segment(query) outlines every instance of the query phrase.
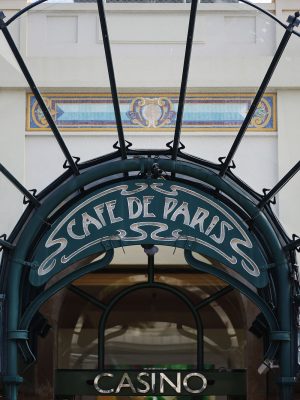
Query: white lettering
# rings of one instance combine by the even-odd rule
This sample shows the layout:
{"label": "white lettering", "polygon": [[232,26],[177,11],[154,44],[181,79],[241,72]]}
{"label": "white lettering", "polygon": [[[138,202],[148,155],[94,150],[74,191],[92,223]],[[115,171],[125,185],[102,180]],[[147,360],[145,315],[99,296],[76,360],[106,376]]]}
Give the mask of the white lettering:
{"label": "white lettering", "polygon": [[224,242],[225,238],[226,230],[225,228],[229,229],[227,230],[232,230],[233,228],[230,224],[225,221],[221,221],[220,231],[220,235],[219,238],[214,234],[209,237],[217,243],[220,244]]}
{"label": "white lettering", "polygon": [[153,393],[155,393],[156,383],[156,375],[155,373],[151,373],[151,389]]}
{"label": "white lettering", "polygon": [[[136,197],[128,197],[127,199],[128,207],[129,219],[134,219],[140,217],[142,213],[143,209],[143,207],[140,199]],[[137,207],[135,211],[134,212],[134,207]]]}
{"label": "white lettering", "polygon": [[103,216],[104,206],[104,204],[101,204],[96,206],[95,205],[94,209],[96,213],[98,218],[100,221],[102,225],[102,226],[106,226],[106,222]]}
{"label": "white lettering", "polygon": [[124,373],[118,386],[116,390],[116,393],[118,393],[120,392],[122,388],[127,388],[129,387],[133,393],[136,393],[136,391],[128,374],[126,373]]}
{"label": "white lettering", "polygon": [[180,372],[177,372],[177,379],[176,386],[164,373],[160,373],[160,393],[163,394],[164,392],[164,381],[165,381],[178,393],[182,392],[181,391],[181,376]]}
{"label": "white lettering", "polygon": [[178,203],[178,201],[176,199],[167,197],[165,199],[164,211],[163,216],[164,219],[167,219],[168,215],[173,211]]}
{"label": "white lettering", "polygon": [[219,217],[218,216],[214,216],[210,224],[207,229],[206,228],[205,235],[207,235],[208,236],[214,228],[219,221]]}
{"label": "white lettering", "polygon": [[85,238],[85,235],[79,235],[75,234],[73,230],[73,226],[76,225],[76,222],[74,218],[73,220],[71,220],[67,226],[67,231],[70,237],[76,240],[81,240]]}
{"label": "white lettering", "polygon": [[[207,381],[205,377],[202,374],[198,373],[190,373],[184,378],[183,383],[184,388],[190,393],[194,394],[198,394],[202,392],[207,386]],[[196,377],[201,379],[202,383],[201,384],[201,388],[197,389],[191,389],[188,384],[189,379],[193,377]]]}
{"label": "white lettering", "polygon": [[82,214],[82,223],[84,232],[86,237],[90,235],[89,226],[91,224],[95,226],[98,230],[101,229],[102,226],[100,222],[95,218],[91,216],[87,213],[86,212]]}
{"label": "white lettering", "polygon": [[[220,204],[201,194],[180,186],[171,186],[172,191],[160,189],[160,194],[141,196],[135,191],[126,191],[114,200],[104,202],[106,193],[102,195],[92,196],[84,200],[74,208],[48,233],[49,237],[44,239],[42,243],[43,248],[42,259],[36,274],[41,277],[51,272],[56,267],[60,270],[62,266],[73,258],[79,259],[79,254],[101,242],[116,235],[126,242],[145,241],[148,237],[152,240],[160,243],[182,241],[185,237],[194,238],[195,243],[202,244],[214,251],[237,268],[237,263],[241,264],[241,272],[256,277],[261,276],[259,259],[263,259],[263,255],[256,251],[257,243],[250,232],[248,236],[233,212],[231,213],[222,208]],[[143,381],[143,374],[140,384],[141,389],[145,388],[146,382],[151,385],[150,378]],[[111,224],[119,223],[125,221],[120,226],[110,227]],[[123,216],[115,216],[119,209]],[[108,194],[112,193],[116,188],[110,189]],[[126,200],[128,208],[128,215],[126,215]],[[228,248],[227,243],[230,243],[232,251]],[[178,196],[181,189],[183,196]],[[106,226],[100,234],[99,230]],[[94,202],[94,196],[98,201]],[[47,250],[53,246],[53,250]],[[78,248],[74,252],[74,247]],[[154,384],[156,379],[154,374]]]}
{"label": "white lettering", "polygon": [[[109,372],[101,373],[94,378],[94,386],[97,391],[102,394],[122,394],[122,389],[130,389],[131,393],[150,394],[154,395],[157,391],[161,394],[169,393],[172,390],[181,395],[183,387],[188,392],[194,394],[198,394],[205,390],[207,383],[205,376],[200,373],[193,372],[183,375],[184,379],[182,380],[182,372],[180,371],[175,374],[175,370],[172,376],[172,380],[167,373],[159,372],[141,372],[130,376],[126,371],[119,379],[119,383],[116,389],[108,387],[110,386],[108,378],[113,379],[112,382],[119,376]],[[159,389],[156,391],[156,375],[159,379]],[[136,389],[133,382],[137,383]],[[166,389],[166,384],[170,387]],[[139,386],[140,383],[143,386]]]}
{"label": "white lettering", "polygon": [[177,209],[174,213],[171,218],[171,220],[175,222],[177,218],[179,215],[183,215],[184,219],[183,223],[186,225],[189,225],[190,223],[190,215],[187,202],[182,202],[182,203]]}
{"label": "white lettering", "polygon": [[124,220],[123,219],[122,217],[115,217],[113,210],[115,209],[116,204],[116,200],[113,200],[105,203],[109,216],[111,224],[112,223],[116,223]]}
{"label": "white lettering", "polygon": [[149,213],[149,206],[152,201],[154,198],[154,196],[143,196],[144,212],[143,214],[144,218],[153,218],[157,216],[153,213]]}
{"label": "white lettering", "polygon": [[95,379],[94,380],[94,386],[96,390],[100,393],[105,394],[113,393],[114,391],[114,389],[110,389],[106,390],[102,389],[101,388],[99,385],[100,379],[104,377],[108,377],[112,378],[114,375],[110,373],[102,373],[98,375],[97,375]]}
{"label": "white lettering", "polygon": [[199,225],[199,231],[203,233],[204,231],[204,222],[209,215],[209,211],[206,210],[200,207],[198,207],[196,211],[190,224],[190,227],[195,229],[196,225]]}
{"label": "white lettering", "polygon": [[148,393],[150,390],[150,384],[142,378],[143,376],[148,377],[149,377],[149,373],[145,372],[141,372],[143,373],[139,373],[137,377],[137,381],[143,385],[144,385],[144,389],[138,388],[137,389],[138,393]]}

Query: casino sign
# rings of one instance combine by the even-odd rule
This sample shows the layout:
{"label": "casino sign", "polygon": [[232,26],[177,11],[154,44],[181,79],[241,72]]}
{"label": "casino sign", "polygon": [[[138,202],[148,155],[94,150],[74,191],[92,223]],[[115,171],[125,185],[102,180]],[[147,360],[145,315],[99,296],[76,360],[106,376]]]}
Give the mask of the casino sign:
{"label": "casino sign", "polygon": [[204,375],[198,372],[168,371],[160,371],[124,372],[122,373],[114,371],[110,372],[104,372],[97,375],[94,380],[94,388],[101,394],[132,395],[139,394],[155,396],[158,395],[182,395],[199,394],[205,390],[207,386],[207,380]]}

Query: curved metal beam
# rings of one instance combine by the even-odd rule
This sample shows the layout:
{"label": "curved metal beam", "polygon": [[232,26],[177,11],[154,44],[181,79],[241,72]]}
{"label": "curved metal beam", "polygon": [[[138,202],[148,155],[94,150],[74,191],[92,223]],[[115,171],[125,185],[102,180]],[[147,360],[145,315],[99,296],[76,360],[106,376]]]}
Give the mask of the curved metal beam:
{"label": "curved metal beam", "polygon": [[121,156],[123,160],[127,158],[127,153],[125,140],[120,108],[118,97],[118,93],[117,88],[115,76],[111,51],[110,44],[109,36],[107,26],[103,0],[96,0],[97,2],[100,23],[105,54],[111,90],[113,104],[116,122],[116,127],[118,134],[119,143]]}
{"label": "curved metal beam", "polygon": [[10,172],[4,167],[2,163],[0,163],[0,171],[24,196],[30,202],[31,202],[34,207],[39,207],[40,205],[40,203],[35,196],[26,189]]}
{"label": "curved metal beam", "polygon": [[[250,300],[261,310],[265,317],[267,321],[270,328],[271,333],[279,330],[279,325],[277,320],[274,314],[266,302],[258,295],[254,292],[248,287],[238,280],[225,272],[209,264],[205,264],[205,263],[198,260],[193,256],[191,251],[185,249],[184,255],[186,260],[189,265],[198,270],[204,272],[214,275],[226,282],[230,285],[238,290],[243,294]],[[278,349],[278,345],[272,342],[265,356],[268,359],[273,360]]]}
{"label": "curved metal beam", "polygon": [[269,191],[262,199],[258,204],[258,208],[261,209],[279,192],[289,181],[291,179],[299,172],[300,168],[300,161],[298,161],[290,170],[274,187],[274,188]]}
{"label": "curved metal beam", "polygon": [[110,264],[113,258],[114,254],[114,250],[109,250],[101,260],[92,263],[78,269],[79,270],[74,271],[63,278],[46,290],[37,296],[27,308],[22,317],[20,322],[19,329],[22,330],[27,330],[33,317],[40,307],[51,297],[59,291],[70,284],[72,282],[89,273],[104,269],[106,267]]}
{"label": "curved metal beam", "polygon": [[[66,276],[38,295],[30,304],[26,309],[21,319],[19,326],[19,331],[28,331],[32,319],[41,306],[51,297],[74,281],[85,275],[85,274],[101,270],[109,265],[113,258],[114,254],[114,250],[109,250],[102,259],[93,263],[89,264],[74,271]],[[29,363],[34,361],[35,357],[34,357],[29,345],[28,340],[22,340],[19,344],[22,354],[26,362]]]}
{"label": "curved metal beam", "polygon": [[[287,29],[288,29],[289,25],[287,25],[278,19],[277,17],[266,10],[255,4],[247,0],[238,0],[238,1],[248,5],[251,7],[256,9],[266,15],[270,18],[272,19],[284,28]],[[298,32],[293,30],[293,33],[300,37],[300,35]]]}
{"label": "curved metal beam", "polygon": [[205,307],[213,302],[217,301],[217,300],[234,290],[234,288],[230,285],[221,289],[215,293],[211,294],[209,297],[205,298],[196,305],[195,306],[196,309],[198,310]]}
{"label": "curved metal beam", "polygon": [[[105,311],[101,316],[99,324],[98,347],[98,367],[100,371],[105,370],[104,358],[105,360],[105,326],[110,313],[115,305],[125,297],[129,294],[135,291],[144,289],[148,288],[156,288],[171,292],[178,297],[185,303],[192,313],[195,320],[197,331],[197,368],[202,370],[203,364],[203,342],[202,337],[203,331],[202,322],[198,313],[194,305],[185,294],[176,288],[167,284],[163,283],[155,282],[150,282],[146,283],[142,283],[136,284],[126,288],[115,296],[109,304]],[[199,347],[201,344],[201,348]]]}
{"label": "curved metal beam", "polygon": [[21,10],[12,16],[9,20],[5,22],[6,27],[7,27],[14,21],[22,15],[27,12],[31,9],[47,1],[48,0],[39,0],[25,7]]}
{"label": "curved metal beam", "polygon": [[[7,285],[9,310],[8,329],[12,331],[18,330],[19,322],[19,312],[21,301],[20,283],[24,267],[17,260],[28,260],[28,252],[43,224],[44,220],[69,196],[88,184],[98,181],[103,178],[132,171],[139,172],[149,170],[155,161],[161,169],[167,172],[173,172],[193,178],[212,186],[231,198],[253,219],[255,226],[259,231],[264,240],[261,244],[267,251],[272,248],[272,259],[274,263],[274,273],[276,277],[278,300],[278,316],[281,330],[290,332],[292,323],[291,306],[292,299],[288,260],[275,230],[263,211],[259,211],[256,205],[247,196],[245,192],[239,190],[229,182],[223,179],[216,173],[204,167],[180,161],[175,162],[168,159],[156,160],[148,159],[130,159],[122,161],[115,161],[93,167],[65,182],[58,188],[47,196],[39,208],[35,209],[30,219],[24,227],[18,239],[17,246],[12,252],[9,262]],[[291,357],[293,347],[291,342],[282,342],[280,346],[280,361],[282,369],[281,373],[283,378],[282,385],[285,392],[290,389],[287,382],[295,373],[293,361]],[[8,343],[8,375],[18,378],[17,353],[17,339],[10,339]],[[16,381],[6,384],[10,400],[16,400]]]}
{"label": "curved metal beam", "polygon": [[[266,15],[270,18],[272,19],[284,28],[287,29],[289,25],[287,25],[278,19],[277,17],[266,10],[258,6],[258,5],[246,0],[238,0],[238,1],[248,5],[251,7],[256,9]],[[31,9],[49,0],[39,0],[27,6],[15,14],[6,22],[6,26],[9,26],[12,22],[25,13]],[[294,30],[293,31],[294,34],[300,37],[300,33]]]}

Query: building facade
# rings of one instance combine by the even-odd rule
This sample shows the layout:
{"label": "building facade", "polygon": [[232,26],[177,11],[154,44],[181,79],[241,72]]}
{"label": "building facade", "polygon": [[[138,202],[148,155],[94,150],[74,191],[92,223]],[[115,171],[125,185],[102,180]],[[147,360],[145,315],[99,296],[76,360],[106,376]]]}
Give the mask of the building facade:
{"label": "building facade", "polygon": [[[19,399],[111,399],[110,387],[97,395],[83,386],[95,388],[89,372],[97,369],[100,351],[106,369],[110,371],[156,371],[158,380],[162,371],[197,371],[200,356],[201,371],[207,372],[206,384],[213,388],[223,372],[223,383],[206,393],[184,392],[189,398],[222,399],[275,399],[279,394],[276,382],[280,375],[275,361],[267,375],[263,373],[266,321],[257,306],[238,290],[216,275],[191,269],[184,255],[190,239],[183,245],[178,237],[170,248],[159,243],[157,254],[149,253],[148,243],[117,246],[111,267],[102,273],[87,273],[49,299],[35,315],[30,325],[31,339],[30,346],[36,362],[29,366],[19,362],[24,380],[19,389]],[[31,10],[12,23],[9,29],[16,44],[44,98],[49,111],[72,155],[84,163],[111,153],[118,138],[97,5],[85,3],[71,4],[45,4]],[[181,141],[189,155],[218,164],[220,157],[226,157],[284,34],[284,28],[268,17],[244,4],[218,3],[198,5],[193,47],[182,127]],[[160,157],[152,149],[166,150],[173,137],[179,105],[179,94],[191,4],[162,4],[158,3],[126,4],[105,4],[107,22],[119,95],[120,111],[128,149],[144,149],[150,153],[131,154],[132,159],[151,156],[154,161]],[[299,159],[298,115],[300,100],[300,38],[293,34],[234,158],[234,173],[257,193],[264,195],[264,189],[273,187]],[[0,102],[1,122],[0,149],[1,163],[27,188],[40,192],[64,172],[64,157],[35,98],[3,36],[0,36]],[[276,197],[276,204],[271,206],[290,238],[299,231],[300,222],[297,197],[300,187],[298,175]],[[24,210],[23,196],[1,175],[1,233],[9,235]],[[261,6],[283,22],[300,7],[296,0],[280,0]],[[128,204],[129,219],[151,216],[150,198],[152,193],[145,198],[132,197]],[[82,228],[87,238],[97,229],[113,223],[123,216],[107,208],[109,220],[96,220],[84,215]],[[169,207],[167,215],[179,228],[189,212],[189,226],[198,224],[201,232],[201,214]],[[0,0],[1,8],[8,19],[28,3],[20,0]],[[198,261],[227,272],[226,265],[217,257],[199,251],[202,255]],[[147,394],[123,380],[129,398],[159,398],[157,393]],[[180,398],[183,394],[174,376],[169,375],[173,385],[159,397]],[[155,285],[131,292],[130,287],[137,284],[146,285],[153,274]],[[67,230],[76,241],[82,233],[73,222]],[[62,272],[44,284],[49,288],[64,277]],[[113,396],[118,397],[117,387],[125,376],[117,372]],[[159,177],[171,181],[174,171],[161,171]],[[185,297],[178,297],[174,290],[164,291],[165,286],[183,290]],[[155,177],[153,171],[141,171],[140,179]],[[192,180],[186,187],[183,173],[177,177],[188,193]],[[85,259],[92,264],[101,254],[96,252]],[[205,232],[209,235],[216,223],[211,221]],[[39,292],[28,292],[27,304]],[[112,174],[109,183],[117,183],[120,177]],[[78,259],[70,268],[75,271],[81,263]],[[99,187],[84,187],[87,194]],[[249,279],[247,287],[258,286]],[[231,210],[238,201],[232,198]],[[101,180],[99,188],[106,186]]]}

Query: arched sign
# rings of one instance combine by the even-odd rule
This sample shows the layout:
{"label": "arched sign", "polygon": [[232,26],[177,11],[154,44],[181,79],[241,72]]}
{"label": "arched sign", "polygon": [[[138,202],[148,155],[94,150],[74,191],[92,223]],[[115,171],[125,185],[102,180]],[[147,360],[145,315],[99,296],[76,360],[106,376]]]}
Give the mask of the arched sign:
{"label": "arched sign", "polygon": [[116,247],[138,244],[159,244],[189,249],[215,259],[236,271],[256,287],[264,287],[268,282],[266,267],[267,263],[256,238],[243,220],[226,205],[212,196],[184,184],[167,180],[149,180],[144,181],[138,180],[117,183],[96,191],[86,196],[74,205],[59,218],[38,244],[34,257],[37,268],[33,268],[30,273],[30,282],[36,286],[42,285],[61,270],[87,256]]}

